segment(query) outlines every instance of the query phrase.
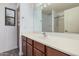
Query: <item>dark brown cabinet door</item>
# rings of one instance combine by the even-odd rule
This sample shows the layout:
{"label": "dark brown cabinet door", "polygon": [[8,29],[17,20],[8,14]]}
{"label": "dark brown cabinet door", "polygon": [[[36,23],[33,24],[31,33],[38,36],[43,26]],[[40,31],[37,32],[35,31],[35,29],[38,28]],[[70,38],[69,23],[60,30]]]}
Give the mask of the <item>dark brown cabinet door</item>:
{"label": "dark brown cabinet door", "polygon": [[27,39],[27,43],[31,44],[32,46],[32,39],[28,38]]}
{"label": "dark brown cabinet door", "polygon": [[24,56],[26,56],[26,41],[23,40],[22,43],[22,51]]}
{"label": "dark brown cabinet door", "polygon": [[26,47],[23,46],[22,48],[23,54],[23,56],[26,56]]}
{"label": "dark brown cabinet door", "polygon": [[42,52],[45,53],[45,45],[42,44],[38,42],[34,41],[34,48],[36,48]]}
{"label": "dark brown cabinet door", "polygon": [[47,56],[68,56],[68,55],[55,49],[48,47],[46,47],[47,51],[46,52]]}
{"label": "dark brown cabinet door", "polygon": [[32,46],[31,45],[27,43],[27,49],[26,53],[27,51],[27,56],[32,56],[32,52],[33,54],[32,50]]}
{"label": "dark brown cabinet door", "polygon": [[45,54],[35,48],[34,49],[34,56],[44,56]]}

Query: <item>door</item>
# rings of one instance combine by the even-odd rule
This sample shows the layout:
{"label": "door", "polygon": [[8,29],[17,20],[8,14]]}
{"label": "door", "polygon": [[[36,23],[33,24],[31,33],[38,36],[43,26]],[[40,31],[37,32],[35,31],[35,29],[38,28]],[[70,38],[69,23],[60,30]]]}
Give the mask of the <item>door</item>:
{"label": "door", "polygon": [[26,53],[27,51],[27,56],[32,56],[33,52],[32,51],[32,46],[31,45],[27,43],[27,47],[26,51],[27,49]]}
{"label": "door", "polygon": [[26,41],[23,40],[22,43],[22,48],[23,56],[26,56]]}
{"label": "door", "polygon": [[79,33],[79,7],[74,7],[76,8],[72,8],[64,11],[64,15],[65,25],[65,30],[63,31],[70,33]]}

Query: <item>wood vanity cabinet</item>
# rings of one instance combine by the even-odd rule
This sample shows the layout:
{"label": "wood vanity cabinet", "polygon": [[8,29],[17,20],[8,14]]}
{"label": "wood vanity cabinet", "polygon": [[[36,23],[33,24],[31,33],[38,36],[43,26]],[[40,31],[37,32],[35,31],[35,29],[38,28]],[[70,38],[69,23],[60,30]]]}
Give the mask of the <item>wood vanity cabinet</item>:
{"label": "wood vanity cabinet", "polygon": [[33,42],[32,39],[28,38],[25,39],[27,39],[26,48],[27,46],[26,52],[27,56],[32,56],[33,54],[33,44],[32,46]]}
{"label": "wood vanity cabinet", "polygon": [[45,53],[45,45],[42,44],[38,42],[34,41],[34,48],[35,48],[37,49],[43,53]]}
{"label": "wood vanity cabinet", "polygon": [[[26,46],[22,46],[23,55],[26,56]],[[23,40],[23,45],[25,45],[26,44]]]}
{"label": "wood vanity cabinet", "polygon": [[27,39],[27,44],[28,42],[31,46],[33,44],[33,40],[29,38],[25,38]]}
{"label": "wood vanity cabinet", "polygon": [[45,56],[45,45],[42,44],[38,42],[34,41],[34,56]]}
{"label": "wood vanity cabinet", "polygon": [[62,52],[52,48],[48,47],[46,47],[46,55],[49,56],[70,56]]}
{"label": "wood vanity cabinet", "polygon": [[23,56],[26,56],[26,37],[22,36],[22,48]]}
{"label": "wood vanity cabinet", "polygon": [[27,43],[27,49],[26,50],[27,56],[32,56],[32,46],[31,45]]}
{"label": "wood vanity cabinet", "polygon": [[23,55],[26,56],[69,56],[69,55],[55,49],[49,47],[38,42],[26,37],[22,36],[22,47]]}
{"label": "wood vanity cabinet", "polygon": [[35,48],[34,49],[34,56],[44,56],[46,55],[39,50]]}

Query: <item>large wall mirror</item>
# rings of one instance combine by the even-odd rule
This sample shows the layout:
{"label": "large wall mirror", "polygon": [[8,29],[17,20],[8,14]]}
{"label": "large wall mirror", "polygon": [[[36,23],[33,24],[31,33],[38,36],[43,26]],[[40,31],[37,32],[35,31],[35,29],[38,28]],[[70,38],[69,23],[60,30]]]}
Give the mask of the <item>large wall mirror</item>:
{"label": "large wall mirror", "polygon": [[53,32],[66,33],[79,33],[79,3],[53,3],[51,4],[44,4],[40,5],[42,6],[42,32]]}

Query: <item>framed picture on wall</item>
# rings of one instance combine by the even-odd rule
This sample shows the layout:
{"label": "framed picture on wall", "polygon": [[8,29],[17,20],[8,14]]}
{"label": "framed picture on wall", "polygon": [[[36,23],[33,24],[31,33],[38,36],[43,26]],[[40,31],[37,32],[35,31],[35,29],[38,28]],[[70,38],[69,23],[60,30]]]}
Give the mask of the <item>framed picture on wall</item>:
{"label": "framed picture on wall", "polygon": [[5,7],[5,25],[8,26],[15,26],[15,10],[10,8]]}

